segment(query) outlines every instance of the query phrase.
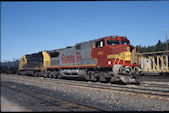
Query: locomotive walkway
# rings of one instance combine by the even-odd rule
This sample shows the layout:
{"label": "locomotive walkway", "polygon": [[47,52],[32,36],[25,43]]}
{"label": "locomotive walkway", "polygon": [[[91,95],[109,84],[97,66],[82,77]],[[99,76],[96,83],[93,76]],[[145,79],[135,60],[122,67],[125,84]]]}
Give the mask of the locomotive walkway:
{"label": "locomotive walkway", "polygon": [[[57,79],[43,78],[39,77],[35,77],[16,75],[1,75],[2,81],[2,86],[9,89],[15,89],[16,93],[23,93],[28,96],[28,103],[33,97],[33,102],[36,105],[40,104],[41,108],[35,108],[31,111],[49,111],[51,110],[56,111],[60,111],[64,110],[69,111],[95,111],[99,110],[108,111],[116,111],[123,110],[121,111],[136,110],[144,110],[142,111],[149,110],[147,111],[154,110],[169,110],[169,84],[156,84],[150,83],[152,84],[146,82],[139,85],[121,85],[106,83],[107,84],[99,83],[93,83],[81,81],[77,81]],[[61,107],[65,107],[66,106],[69,105],[67,109]],[[48,89],[53,90],[58,92],[56,93]],[[31,108],[29,103],[27,107]],[[5,91],[4,88],[2,90],[3,93]],[[70,107],[71,103],[74,107]],[[84,97],[81,95],[87,95]],[[60,102],[59,98],[62,100]],[[61,108],[58,108],[59,105]]]}

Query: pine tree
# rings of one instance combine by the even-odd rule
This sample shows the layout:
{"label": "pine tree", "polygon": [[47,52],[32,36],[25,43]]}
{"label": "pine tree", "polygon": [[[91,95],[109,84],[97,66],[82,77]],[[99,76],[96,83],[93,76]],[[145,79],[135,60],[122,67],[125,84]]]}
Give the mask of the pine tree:
{"label": "pine tree", "polygon": [[[148,52],[161,51],[166,51],[166,42],[163,43],[159,40],[156,45],[147,46],[143,46],[143,48],[141,45],[137,46],[138,49],[140,53]],[[168,42],[168,51],[169,49],[169,40],[167,40]]]}

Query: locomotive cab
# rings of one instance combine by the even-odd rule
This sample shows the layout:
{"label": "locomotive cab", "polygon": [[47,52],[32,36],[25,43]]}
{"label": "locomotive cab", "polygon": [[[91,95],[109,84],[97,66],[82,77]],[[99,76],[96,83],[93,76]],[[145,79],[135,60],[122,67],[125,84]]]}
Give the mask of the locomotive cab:
{"label": "locomotive cab", "polygon": [[[136,73],[138,74],[134,74],[137,72],[132,72],[132,71],[136,66],[137,68],[136,64],[132,64],[132,52],[134,48],[131,44],[130,46],[130,42],[126,37],[116,36],[109,36],[107,37],[98,39],[97,41],[96,39],[95,46],[94,45],[92,49],[91,52],[91,57],[97,59],[97,67],[104,67],[104,69],[108,68],[106,69],[112,68],[113,76],[116,78],[118,78],[125,83],[127,83],[129,80],[131,83],[132,79],[134,83],[136,79],[134,78],[138,78],[138,76],[139,72]],[[135,69],[138,71],[139,71],[140,70]]]}
{"label": "locomotive cab", "polygon": [[109,47],[113,48],[122,47],[128,51],[130,50],[130,45],[131,47],[130,42],[126,37],[109,37],[105,39],[106,43],[107,41],[106,46]]}
{"label": "locomotive cab", "polygon": [[[133,46],[130,45],[130,41],[125,37],[112,36],[108,36],[110,37],[102,38],[96,41],[95,46],[95,48],[103,48],[104,47],[115,48],[123,46],[127,51],[132,51]],[[131,50],[130,48],[131,46]]]}
{"label": "locomotive cab", "polygon": [[119,62],[119,64],[123,64],[121,63],[126,62],[124,65],[130,64],[131,58],[131,52],[134,47],[130,45],[130,41],[125,37],[114,36],[110,36],[108,37],[107,37],[99,39],[95,42],[95,46],[93,46],[91,53],[91,57],[93,58],[97,58],[98,62],[100,61],[101,62],[100,65],[105,67],[106,66],[111,67],[109,66],[113,67],[116,62],[114,63],[112,63],[108,65],[101,61],[101,58],[105,60],[113,60],[113,61],[110,62],[114,62],[115,57],[116,58],[118,58]]}

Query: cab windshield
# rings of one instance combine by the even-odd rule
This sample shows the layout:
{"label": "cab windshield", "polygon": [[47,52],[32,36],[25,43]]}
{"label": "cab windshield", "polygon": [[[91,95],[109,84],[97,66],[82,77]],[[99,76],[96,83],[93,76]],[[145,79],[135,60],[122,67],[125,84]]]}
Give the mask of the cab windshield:
{"label": "cab windshield", "polygon": [[119,45],[120,43],[120,41],[118,40],[107,40],[107,45]]}
{"label": "cab windshield", "polygon": [[131,44],[129,43],[131,42],[122,40],[122,44],[126,45],[127,44]]}

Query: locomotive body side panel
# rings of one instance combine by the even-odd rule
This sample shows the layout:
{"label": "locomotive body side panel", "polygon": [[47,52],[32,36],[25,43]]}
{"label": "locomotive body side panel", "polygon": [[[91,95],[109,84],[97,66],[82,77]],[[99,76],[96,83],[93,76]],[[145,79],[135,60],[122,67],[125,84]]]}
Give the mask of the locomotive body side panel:
{"label": "locomotive body side panel", "polygon": [[87,66],[96,65],[96,59],[92,59],[90,55],[91,48],[93,45],[95,41],[93,40],[94,41],[85,42],[77,44],[76,45],[76,46],[68,48],[61,49],[55,50],[59,53],[58,56],[52,57],[51,58],[51,65],[47,68],[52,68],[57,67],[55,68],[64,67],[62,68],[67,67],[71,68],[75,66],[76,67]]}
{"label": "locomotive body side panel", "polygon": [[39,53],[27,55],[26,54],[27,64],[23,66],[24,69],[29,70],[41,70],[41,69],[43,65],[43,56],[41,52]]}
{"label": "locomotive body side panel", "polygon": [[20,61],[19,66],[19,71],[25,71],[25,70],[29,71],[40,70],[38,71],[42,70],[43,66],[43,56],[41,52],[37,53],[36,53],[23,56]]}
{"label": "locomotive body side panel", "polygon": [[90,54],[91,50],[92,47],[95,41],[91,41],[82,43],[78,44],[81,46],[81,49],[76,51],[80,53],[78,54],[81,55],[81,59],[78,65],[89,65],[87,64],[92,65],[96,65],[97,61],[96,63],[96,59],[92,59]]}

